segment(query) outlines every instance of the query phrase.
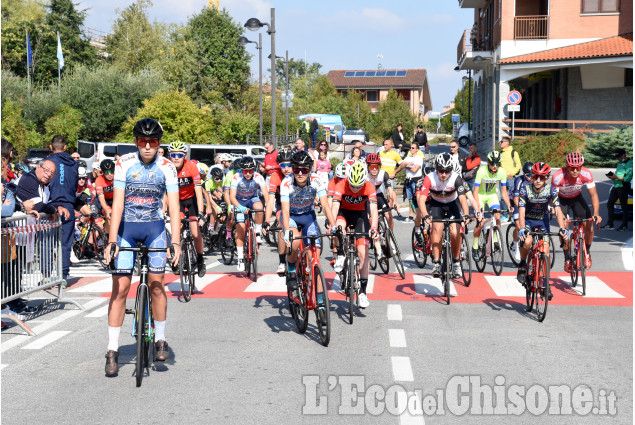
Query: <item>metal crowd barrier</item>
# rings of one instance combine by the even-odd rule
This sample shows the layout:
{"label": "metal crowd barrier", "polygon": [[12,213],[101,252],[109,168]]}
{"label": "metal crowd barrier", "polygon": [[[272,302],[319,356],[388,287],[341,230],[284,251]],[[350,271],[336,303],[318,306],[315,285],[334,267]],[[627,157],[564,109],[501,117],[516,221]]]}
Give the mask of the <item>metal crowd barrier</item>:
{"label": "metal crowd barrier", "polygon": [[[2,218],[1,223],[1,243],[0,247],[1,271],[1,304],[8,302],[42,290],[47,290],[59,286],[57,297],[46,300],[44,304],[53,303],[71,303],[83,310],[83,306],[74,300],[64,297],[64,289],[66,285],[62,272],[62,232],[61,219],[58,215],[53,221],[50,215],[43,214],[37,219],[32,215],[17,213],[10,217]],[[0,319],[13,321],[30,335],[36,334],[19,318],[9,314],[1,314]]]}

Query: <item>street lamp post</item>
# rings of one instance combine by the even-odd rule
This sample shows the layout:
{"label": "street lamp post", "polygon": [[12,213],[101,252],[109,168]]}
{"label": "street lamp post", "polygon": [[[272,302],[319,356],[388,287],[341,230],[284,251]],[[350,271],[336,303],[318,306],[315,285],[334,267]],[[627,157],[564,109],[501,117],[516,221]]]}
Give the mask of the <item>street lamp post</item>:
{"label": "street lamp post", "polygon": [[275,8],[271,8],[271,24],[264,22],[262,22],[256,18],[252,18],[248,19],[244,26],[252,31],[257,31],[264,26],[267,25],[267,32],[271,37],[271,88],[272,110],[272,141],[275,147],[277,147],[276,136],[276,92],[275,69]]}
{"label": "street lamp post", "polygon": [[[289,96],[289,87],[288,64],[288,51],[287,49],[285,57],[280,57],[276,56],[276,59],[280,59],[284,61],[285,65],[285,80],[286,80],[285,84],[286,88],[284,100],[285,108],[285,143],[287,142],[288,136],[288,105],[290,101]],[[271,55],[268,57],[271,58]]]}
{"label": "street lamp post", "polygon": [[249,43],[256,44],[256,47],[259,51],[259,140],[261,147],[263,144],[263,120],[262,85],[262,33],[259,33],[259,42],[251,41],[245,37],[241,37],[238,39],[238,43],[244,46]]}

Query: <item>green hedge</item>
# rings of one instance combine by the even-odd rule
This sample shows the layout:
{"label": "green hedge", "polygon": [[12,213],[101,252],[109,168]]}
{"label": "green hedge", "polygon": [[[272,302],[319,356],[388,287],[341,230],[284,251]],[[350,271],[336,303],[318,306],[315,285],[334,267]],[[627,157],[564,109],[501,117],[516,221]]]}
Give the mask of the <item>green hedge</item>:
{"label": "green hedge", "polygon": [[518,152],[521,162],[529,161],[534,162],[546,162],[552,167],[563,167],[565,164],[565,155],[571,152],[583,152],[586,146],[585,139],[578,134],[563,130],[563,131],[547,136],[536,135],[527,137],[523,140],[515,139],[511,142],[515,151]]}

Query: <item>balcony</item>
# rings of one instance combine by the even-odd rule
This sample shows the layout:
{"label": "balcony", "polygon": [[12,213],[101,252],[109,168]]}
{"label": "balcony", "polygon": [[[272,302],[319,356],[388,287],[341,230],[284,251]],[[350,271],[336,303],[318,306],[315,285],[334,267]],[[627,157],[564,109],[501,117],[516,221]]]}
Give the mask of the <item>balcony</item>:
{"label": "balcony", "polygon": [[[457,63],[460,69],[480,69],[485,67],[493,58],[493,54],[492,41],[489,35],[484,36],[479,42],[476,38],[476,34],[471,28],[464,31],[457,47]],[[475,57],[479,57],[481,58],[474,62]]]}
{"label": "balcony", "polygon": [[487,3],[487,0],[458,0],[460,8],[484,8]]}
{"label": "balcony", "polygon": [[537,15],[535,16],[516,16],[514,19],[514,40],[535,40],[548,39],[549,22],[548,15]]}

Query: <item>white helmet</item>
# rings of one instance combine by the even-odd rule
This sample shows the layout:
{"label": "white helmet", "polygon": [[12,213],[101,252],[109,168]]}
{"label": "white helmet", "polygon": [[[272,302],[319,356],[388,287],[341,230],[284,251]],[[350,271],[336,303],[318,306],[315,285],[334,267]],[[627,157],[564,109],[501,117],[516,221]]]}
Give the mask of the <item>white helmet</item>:
{"label": "white helmet", "polygon": [[444,152],[437,155],[435,159],[435,168],[440,169],[444,171],[451,171],[453,168],[454,157],[448,152]]}
{"label": "white helmet", "polygon": [[343,162],[341,162],[336,166],[335,171],[335,175],[336,177],[341,179],[346,178],[346,174],[347,170],[346,169],[346,164]]}
{"label": "white helmet", "polygon": [[88,175],[86,168],[87,167],[78,167],[78,177],[81,178],[86,178]]}
{"label": "white helmet", "polygon": [[220,162],[224,162],[226,161],[230,162],[232,161],[232,157],[230,154],[226,153],[221,153],[219,156],[219,158]]}

